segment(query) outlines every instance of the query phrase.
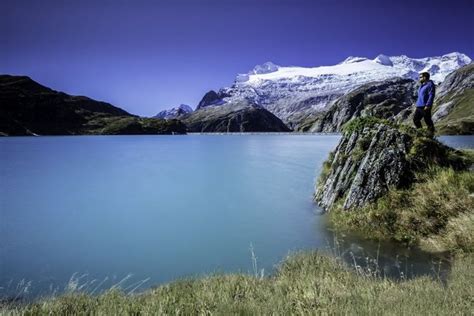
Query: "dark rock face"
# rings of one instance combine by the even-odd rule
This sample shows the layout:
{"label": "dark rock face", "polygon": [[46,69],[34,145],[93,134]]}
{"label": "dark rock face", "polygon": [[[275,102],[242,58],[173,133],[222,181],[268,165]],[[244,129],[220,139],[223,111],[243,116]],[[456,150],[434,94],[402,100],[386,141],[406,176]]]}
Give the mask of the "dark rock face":
{"label": "dark rock face", "polygon": [[198,110],[205,107],[213,105],[221,105],[221,102],[222,98],[229,96],[229,95],[221,91],[218,92],[218,93],[213,90],[210,90],[210,91],[206,93],[199,103],[196,108],[196,110]]}
{"label": "dark rock face", "polygon": [[238,104],[229,104],[218,106],[208,106],[195,111],[192,113],[181,118],[191,132],[287,132],[291,130],[277,117],[268,111],[262,108],[253,106],[247,103],[243,102]]}
{"label": "dark rock face", "polygon": [[361,207],[385,194],[391,188],[401,188],[409,186],[414,180],[414,172],[422,170],[431,164],[450,166],[457,168],[463,167],[463,161],[459,160],[451,153],[456,151],[431,138],[424,136],[410,127],[402,127],[373,118],[356,119],[345,127],[343,136],[335,150],[329,157],[315,190],[314,199],[326,212],[337,205],[347,210]]}
{"label": "dark rock face", "polygon": [[[178,124],[161,124],[162,120],[151,123],[146,119],[142,119],[108,103],[98,101],[82,96],[73,96],[44,87],[26,76],[20,76],[0,75],[0,135],[6,136],[21,135],[69,135],[92,134],[106,134],[113,130],[113,134],[128,133],[138,134],[143,133],[151,134],[164,133],[181,133],[186,129]],[[121,124],[125,122],[134,122],[130,128],[130,124]]]}
{"label": "dark rock face", "polygon": [[407,136],[395,129],[383,124],[372,127],[366,127],[359,131],[355,131],[351,134],[343,137],[335,150],[335,154],[331,162],[331,171],[324,183],[317,190],[315,198],[324,209],[330,208],[338,199],[343,198],[343,208],[360,207],[369,201],[373,201],[387,191],[390,186],[398,187],[405,183],[410,172],[407,160],[404,156],[407,154],[410,140]]}
{"label": "dark rock face", "polygon": [[444,134],[474,134],[474,64],[471,63],[454,71],[446,77],[437,90],[434,106],[433,120],[437,129]]}
{"label": "dark rock face", "polygon": [[367,83],[348,93],[336,100],[326,113],[320,117],[314,118],[313,126],[309,130],[317,132],[340,132],[343,124],[355,118],[359,117],[372,116],[385,119],[390,119],[399,121],[407,119],[412,110],[411,108],[416,99],[416,82],[410,79],[395,78],[390,80]]}
{"label": "dark rock face", "polygon": [[467,89],[474,89],[474,63],[471,63],[460,68],[456,70],[449,74],[441,84],[437,90],[437,97],[442,100],[445,96],[449,95],[454,96],[458,94],[462,93]]}

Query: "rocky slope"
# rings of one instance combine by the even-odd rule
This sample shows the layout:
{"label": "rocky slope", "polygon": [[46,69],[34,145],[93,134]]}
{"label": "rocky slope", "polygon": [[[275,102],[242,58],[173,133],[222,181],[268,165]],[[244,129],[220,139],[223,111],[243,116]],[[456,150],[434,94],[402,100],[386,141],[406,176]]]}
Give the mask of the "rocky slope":
{"label": "rocky slope", "polygon": [[409,186],[415,180],[414,173],[434,164],[441,166],[451,166],[457,168],[465,167],[465,163],[460,156],[456,155],[456,151],[421,133],[409,127],[401,126],[371,117],[354,119],[344,127],[343,136],[336,148],[325,163],[315,191],[314,199],[326,212],[337,206],[347,210],[360,208],[382,196],[391,188],[403,188]]}
{"label": "rocky slope", "polygon": [[[365,84],[337,99],[325,112],[306,117],[299,127],[299,131],[324,132],[340,132],[343,124],[358,117],[372,116],[412,125],[412,114],[414,109],[413,105],[416,101],[417,91],[420,84],[410,79],[395,78],[387,80]],[[474,134],[474,76],[474,64],[469,64],[454,71],[436,88],[437,92],[434,104],[433,117],[438,134]]]}
{"label": "rocky slope", "polygon": [[0,75],[0,135],[6,136],[21,135],[69,135],[92,134],[162,134],[185,133],[186,129],[182,123],[176,120],[168,122],[164,120],[138,117],[108,103],[98,101],[82,96],[73,96],[47,88],[25,76]]}
{"label": "rocky slope", "polygon": [[243,102],[227,104],[222,106],[214,105],[206,105],[191,113],[180,117],[187,127],[189,132],[286,132],[290,130],[280,119],[268,111],[260,107],[255,106],[250,103],[243,101]]}
{"label": "rocky slope", "polygon": [[239,74],[232,86],[223,88],[216,92],[212,91],[206,95],[204,102],[198,108],[208,105],[221,105],[246,101],[265,108],[280,118],[290,127],[296,128],[309,116],[314,117],[328,109],[336,99],[364,84],[376,81],[381,81],[396,77],[408,79],[416,79],[420,71],[429,71],[436,83],[443,81],[446,76],[453,71],[471,62],[470,58],[463,54],[455,52],[441,56],[421,58],[410,58],[404,55],[398,56],[392,56],[380,55],[373,59],[362,57],[349,57],[338,65],[307,68],[303,67],[281,67],[270,62],[257,66],[246,74]]}
{"label": "rocky slope", "polygon": [[196,109],[197,110],[201,109],[205,107],[210,106],[221,105],[225,103],[222,99],[229,96],[230,95],[228,95],[221,91],[220,92],[216,92],[213,90],[209,90],[203,97],[197,106]]}
{"label": "rocky slope", "polygon": [[416,100],[416,82],[411,79],[395,78],[388,80],[368,83],[352,91],[337,99],[331,107],[321,115],[313,117],[306,118],[299,128],[303,131],[320,132],[339,132],[344,124],[349,121],[358,117],[373,116],[384,119],[399,120],[406,120],[412,111],[412,106]]}
{"label": "rocky slope", "polygon": [[469,64],[449,74],[437,89],[437,96],[434,105],[433,119],[439,132],[445,134],[474,134],[474,64]]}

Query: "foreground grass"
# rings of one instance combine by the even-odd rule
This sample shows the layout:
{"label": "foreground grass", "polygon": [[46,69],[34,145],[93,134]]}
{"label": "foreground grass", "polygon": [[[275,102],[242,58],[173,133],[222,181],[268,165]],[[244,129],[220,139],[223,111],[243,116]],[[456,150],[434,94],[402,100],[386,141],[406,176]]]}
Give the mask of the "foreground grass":
{"label": "foreground grass", "polygon": [[411,245],[418,244],[426,250],[435,251],[453,251],[474,252],[474,173],[470,171],[456,171],[450,168],[434,167],[418,176],[417,182],[411,187],[407,189],[393,189],[375,202],[359,210],[348,212],[336,209],[330,213],[330,222],[337,230],[354,230],[366,238],[381,239],[390,239]]}
{"label": "foreground grass", "polygon": [[463,255],[455,261],[447,285],[443,285],[440,281],[425,277],[402,281],[395,281],[378,277],[370,273],[356,272],[343,264],[338,258],[320,254],[316,251],[294,253],[283,261],[274,275],[267,277],[259,277],[243,274],[216,274],[197,279],[182,279],[139,294],[126,295],[118,289],[110,290],[98,296],[91,296],[87,294],[73,293],[45,300],[26,306],[0,309],[0,314],[14,315],[18,314],[35,315],[97,314],[106,315],[129,314],[171,314],[184,315],[239,314],[243,315],[264,314],[288,315],[293,314],[342,314],[365,315],[371,314],[398,315],[464,315],[472,313],[474,286],[474,255]]}

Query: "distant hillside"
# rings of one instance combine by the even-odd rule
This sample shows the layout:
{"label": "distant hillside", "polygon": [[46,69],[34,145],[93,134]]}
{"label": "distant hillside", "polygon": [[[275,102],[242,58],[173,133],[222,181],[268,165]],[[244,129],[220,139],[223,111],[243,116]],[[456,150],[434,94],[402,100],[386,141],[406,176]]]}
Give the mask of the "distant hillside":
{"label": "distant hillside", "polygon": [[221,106],[210,106],[202,107],[192,113],[179,117],[186,125],[191,132],[287,132],[291,130],[277,117],[270,112],[263,108],[255,106],[244,101],[238,103],[228,104]]}
{"label": "distant hillside", "polygon": [[98,101],[82,96],[73,96],[53,90],[38,83],[26,76],[0,75],[0,135],[5,136],[32,135],[70,135],[93,134],[162,134],[185,133],[185,126],[179,120],[172,120],[166,121],[161,119],[147,118],[140,118],[108,103]]}

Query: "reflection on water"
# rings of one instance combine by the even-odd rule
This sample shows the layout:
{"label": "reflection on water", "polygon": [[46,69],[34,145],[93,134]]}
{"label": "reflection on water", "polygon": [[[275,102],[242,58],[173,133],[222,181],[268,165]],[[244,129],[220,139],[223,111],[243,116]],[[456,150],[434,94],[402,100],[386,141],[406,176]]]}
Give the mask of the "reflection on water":
{"label": "reflection on water", "polygon": [[[373,274],[397,280],[409,279],[421,276],[428,276],[438,280],[445,284],[451,268],[452,262],[452,257],[450,253],[428,253],[416,247],[408,248],[398,243],[387,241],[380,241],[368,240],[356,234],[335,232],[329,229],[325,219],[318,222],[318,230],[324,230],[331,245],[326,248],[326,251],[341,258],[350,266],[360,271],[365,274]],[[439,136],[437,139],[447,145],[456,148],[474,148],[474,136],[470,135],[462,136]],[[326,216],[324,214],[320,214],[321,218]]]}
{"label": "reflection on water", "polygon": [[446,283],[451,267],[451,255],[448,253],[440,253],[434,254],[423,251],[417,247],[410,248],[388,241],[381,241],[365,240],[359,237],[353,235],[332,233],[333,242],[329,252],[342,258],[348,265],[358,270],[363,274],[383,277],[398,280],[404,280],[422,276],[428,276]]}
{"label": "reflection on water", "polygon": [[473,149],[474,147],[474,136],[472,135],[452,135],[448,136],[438,136],[437,139],[447,145],[456,148],[466,148]]}

